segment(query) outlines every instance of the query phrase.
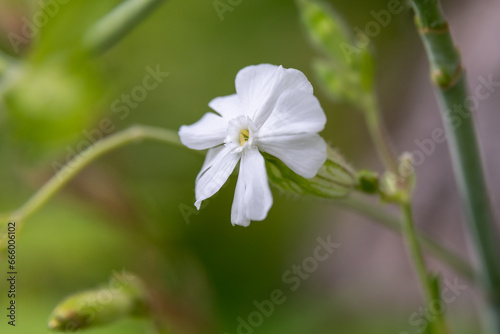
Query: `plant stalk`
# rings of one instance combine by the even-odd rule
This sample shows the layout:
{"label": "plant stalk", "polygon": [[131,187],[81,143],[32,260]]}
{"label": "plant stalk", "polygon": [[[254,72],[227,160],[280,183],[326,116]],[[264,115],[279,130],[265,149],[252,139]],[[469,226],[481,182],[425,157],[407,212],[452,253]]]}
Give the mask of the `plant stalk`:
{"label": "plant stalk", "polygon": [[131,31],[160,5],[166,0],[125,0],[114,9],[90,27],[84,36],[83,40],[84,48],[92,53],[104,53],[113,46]]}
{"label": "plant stalk", "polygon": [[[18,222],[20,228],[24,220],[40,208],[85,167],[91,162],[102,155],[122,146],[147,139],[162,142],[176,146],[183,147],[176,132],[171,130],[164,129],[156,127],[136,125],[108,137],[97,142],[85,150],[64,166],[46,183],[24,204],[10,215],[8,220]],[[0,245],[4,244],[0,241]]]}
{"label": "plant stalk", "polygon": [[376,104],[376,98],[371,96],[365,104],[364,113],[367,126],[371,137],[378,155],[387,170],[388,171],[395,175],[399,175],[398,168],[398,162],[393,152],[387,132],[384,125],[378,108]]}
{"label": "plant stalk", "polygon": [[488,310],[486,318],[488,333],[500,333],[500,262],[498,257],[500,253],[498,232],[496,228],[485,180],[470,107],[467,100],[468,96],[465,77],[461,64],[459,52],[455,47],[446,21],[443,15],[439,2],[435,0],[413,0],[412,4],[416,15],[416,25],[430,61],[431,75],[446,131],[456,180],[469,231],[480,266],[479,275],[481,282],[485,288],[488,306]]}
{"label": "plant stalk", "polygon": [[[334,202],[344,208],[346,208],[363,215],[391,230],[398,233],[402,233],[402,229],[403,225],[402,221],[386,210],[381,209],[380,205],[376,205],[368,202],[367,200],[353,194],[345,199]],[[416,236],[423,248],[435,257],[440,260],[451,268],[456,272],[471,282],[473,282],[475,278],[475,273],[473,269],[466,261],[441,245],[430,237],[422,233],[416,232]]]}

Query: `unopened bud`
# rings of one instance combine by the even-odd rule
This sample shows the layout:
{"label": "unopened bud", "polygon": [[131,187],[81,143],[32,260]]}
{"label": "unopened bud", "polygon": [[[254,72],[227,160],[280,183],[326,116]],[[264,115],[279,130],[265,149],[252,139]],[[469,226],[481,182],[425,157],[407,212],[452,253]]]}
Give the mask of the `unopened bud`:
{"label": "unopened bud", "polygon": [[129,273],[123,272],[114,275],[105,287],[81,292],[68,297],[56,307],[49,318],[48,327],[52,330],[64,332],[72,332],[101,325],[105,325],[124,318],[146,315],[148,311],[146,293],[142,283],[137,277]]}

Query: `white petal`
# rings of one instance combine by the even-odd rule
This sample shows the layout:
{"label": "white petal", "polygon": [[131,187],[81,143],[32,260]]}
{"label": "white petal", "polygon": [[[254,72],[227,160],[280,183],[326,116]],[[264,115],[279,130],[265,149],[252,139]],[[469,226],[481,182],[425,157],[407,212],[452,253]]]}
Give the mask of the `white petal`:
{"label": "white petal", "polygon": [[186,146],[192,149],[200,150],[214,147],[223,143],[226,135],[227,127],[227,121],[221,117],[213,113],[206,113],[199,121],[191,125],[181,127],[179,131],[180,141]]}
{"label": "white petal", "polygon": [[252,118],[256,126],[260,127],[268,117],[282,92],[288,89],[296,89],[305,91],[312,94],[313,90],[312,86],[302,72],[294,69],[285,69],[281,66],[262,64],[261,65],[249,66],[239,71],[236,77],[236,90],[240,100],[246,111],[246,114]]}
{"label": "white petal", "polygon": [[263,157],[258,150],[254,148],[243,152],[237,184],[232,209],[231,220],[233,224],[244,226],[248,226],[252,220],[256,221],[260,221],[265,219],[272,205],[273,201],[272,194],[269,185],[265,166],[265,162]]}
{"label": "white petal", "polygon": [[214,157],[206,157],[211,159],[204,167],[199,174],[196,180],[195,192],[196,196],[196,201],[195,206],[199,209],[202,201],[214,195],[224,184],[233,171],[240,158],[240,154],[227,147],[223,147],[219,152],[211,152],[218,154]]}
{"label": "white petal", "polygon": [[237,94],[233,94],[228,96],[218,97],[209,102],[209,107],[224,117],[224,118],[231,119],[245,114]]}
{"label": "white petal", "polygon": [[205,158],[204,163],[198,175],[196,181],[202,175],[203,175],[205,171],[213,165],[214,160],[218,155],[224,148],[224,145],[221,145],[214,148],[208,150]]}
{"label": "white petal", "polygon": [[240,170],[235,190],[235,194],[232,205],[231,216],[231,222],[233,225],[238,225],[246,227],[250,225],[250,219],[246,217],[245,206],[244,199],[245,201],[245,183],[242,171],[241,164],[240,162]]}
{"label": "white petal", "polygon": [[267,120],[258,131],[257,137],[298,134],[303,133],[316,133],[323,130],[326,122],[326,116],[317,99],[314,95],[300,90],[286,90],[279,98],[274,109]]}
{"label": "white petal", "polygon": [[268,153],[278,158],[296,173],[305,178],[311,178],[315,176],[321,167],[326,161],[327,157],[326,144],[322,138],[317,134],[297,134],[299,135],[280,136],[260,138],[256,142],[260,150]]}

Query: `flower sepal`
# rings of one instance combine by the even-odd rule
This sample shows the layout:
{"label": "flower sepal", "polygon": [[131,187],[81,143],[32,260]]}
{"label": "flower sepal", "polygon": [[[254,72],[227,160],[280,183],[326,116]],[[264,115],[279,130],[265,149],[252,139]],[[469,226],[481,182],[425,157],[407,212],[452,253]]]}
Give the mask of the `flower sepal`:
{"label": "flower sepal", "polygon": [[307,179],[295,173],[277,158],[267,154],[264,155],[266,163],[269,179],[272,185],[286,193],[301,196],[308,196],[332,199],[341,199],[346,197],[358,186],[358,181],[354,170],[337,151],[327,146],[327,160],[319,170],[315,177]]}

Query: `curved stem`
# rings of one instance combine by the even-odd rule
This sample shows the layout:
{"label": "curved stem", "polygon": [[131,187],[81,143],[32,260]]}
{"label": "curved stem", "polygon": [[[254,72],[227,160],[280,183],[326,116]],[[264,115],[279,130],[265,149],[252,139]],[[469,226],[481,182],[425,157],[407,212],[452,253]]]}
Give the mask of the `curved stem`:
{"label": "curved stem", "polygon": [[125,0],[109,13],[95,23],[86,33],[83,40],[84,48],[93,53],[103,53],[113,46],[132,30],[159,5],[166,0]]}
{"label": "curved stem", "polygon": [[468,227],[480,265],[480,278],[486,290],[488,305],[486,325],[491,333],[500,333],[500,263],[498,259],[500,240],[494,219],[484,175],[470,107],[464,74],[461,64],[460,55],[453,42],[447,23],[437,0],[413,0],[412,5],[416,14],[416,25],[428,56],[431,69],[431,75],[446,131],[456,180],[463,208],[465,212]]}
{"label": "curved stem", "polygon": [[[401,234],[403,224],[400,219],[380,208],[380,205],[375,205],[360,197],[352,195],[343,200],[334,202],[343,207],[354,211],[360,213],[376,222],[381,224],[387,228]],[[424,248],[424,249],[447,265],[466,279],[472,282],[475,278],[475,273],[471,266],[461,258],[442,246],[427,235],[416,232],[416,237]]]}
{"label": "curved stem", "polygon": [[97,142],[82,152],[67,164],[43,186],[23,205],[9,216],[8,220],[18,222],[20,227],[22,227],[22,221],[31,215],[47,202],[56,193],[92,161],[104,154],[127,144],[147,139],[164,142],[176,146],[183,147],[176,132],[170,130],[148,126],[142,126],[136,125],[108,137]]}

